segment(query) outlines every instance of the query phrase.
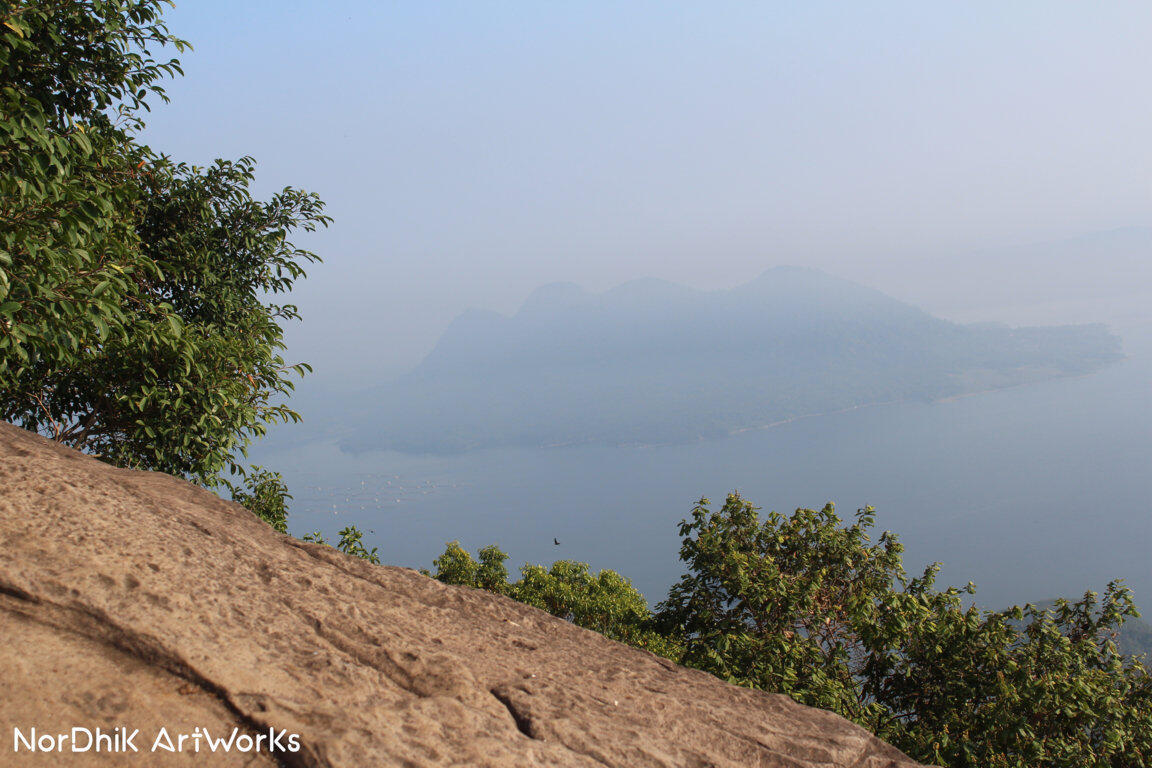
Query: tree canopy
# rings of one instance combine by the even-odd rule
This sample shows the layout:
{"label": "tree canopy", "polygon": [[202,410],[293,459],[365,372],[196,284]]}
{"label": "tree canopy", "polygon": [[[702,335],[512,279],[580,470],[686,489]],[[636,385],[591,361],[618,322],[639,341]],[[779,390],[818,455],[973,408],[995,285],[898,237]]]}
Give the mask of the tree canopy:
{"label": "tree canopy", "polygon": [[874,509],[858,509],[851,524],[844,525],[831,504],[820,510],[800,509],[788,516],[772,512],[764,520],[750,502],[733,493],[717,511],[703,498],[681,525],[681,558],[689,569],[659,608],[659,625],[684,645],[680,661],[742,685],[786,693],[801,702],[839,712],[924,762],[959,768],[983,766],[1031,767],[1143,766],[1152,756],[1152,679],[1142,661],[1117,651],[1116,633],[1127,618],[1138,616],[1130,591],[1117,581],[1101,596],[1089,591],[1078,601],[1058,600],[1050,610],[1031,605],[998,611],[982,610],[967,598],[975,593],[974,585],[936,589],[937,563],[913,579],[904,572],[899,538],[884,531],[873,544]]}
{"label": "tree canopy", "polygon": [[154,57],[163,48],[187,49],[161,22],[162,0],[52,0],[0,5],[0,333],[0,417],[120,465],[161,470],[206,483],[219,483],[270,422],[299,418],[282,400],[308,366],[284,362],[281,321],[297,317],[295,306],[268,301],[290,289],[316,255],[293,245],[288,238],[294,230],[311,231],[328,223],[318,196],[288,187],[264,203],[252,198],[253,159],[219,160],[205,168],[175,162],[138,141],[149,97],[165,98],[162,79],[181,73],[179,60]]}

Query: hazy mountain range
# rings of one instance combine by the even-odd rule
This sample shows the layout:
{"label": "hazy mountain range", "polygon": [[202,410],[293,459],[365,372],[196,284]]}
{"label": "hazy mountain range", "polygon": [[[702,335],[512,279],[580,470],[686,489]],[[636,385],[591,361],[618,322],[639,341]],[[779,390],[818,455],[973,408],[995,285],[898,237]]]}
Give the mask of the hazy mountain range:
{"label": "hazy mountain range", "polygon": [[414,452],[443,452],[504,445],[541,446],[581,443],[640,444],[674,442],[713,437],[807,415],[899,400],[932,400],[1096,370],[1121,357],[1119,340],[1102,325],[1013,328],[990,324],[963,325],[944,320],[866,287],[806,268],[778,267],[743,285],[728,290],[703,291],[655,279],[635,280],[598,295],[571,284],[552,284],[536,290],[513,317],[474,309],[457,317],[425,360],[408,374],[374,392],[372,406],[342,443],[346,451],[385,448]]}

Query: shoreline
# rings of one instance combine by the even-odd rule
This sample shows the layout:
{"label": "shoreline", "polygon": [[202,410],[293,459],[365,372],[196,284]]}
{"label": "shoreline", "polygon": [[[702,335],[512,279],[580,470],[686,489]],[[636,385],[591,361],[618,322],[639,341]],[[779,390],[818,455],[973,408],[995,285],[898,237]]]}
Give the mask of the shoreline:
{"label": "shoreline", "polygon": [[601,440],[594,438],[535,444],[501,443],[472,446],[457,450],[407,451],[395,448],[383,447],[349,451],[336,443],[340,452],[354,455],[379,451],[384,452],[391,451],[410,456],[445,456],[493,450],[548,450],[570,448],[599,444],[607,447],[649,449],[693,444],[726,438],[755,431],[764,431],[792,424],[803,420],[840,415],[860,410],[919,402],[926,405],[949,403],[968,398],[1056,381],[1092,376],[1130,358],[1126,355],[1119,359],[1103,365],[1098,370],[1045,376],[1031,380],[996,386],[924,400],[913,398],[898,398],[877,402],[869,402],[831,410],[796,415],[759,424],[754,424],[721,431],[711,435],[698,435],[694,438],[678,440],[653,442]]}

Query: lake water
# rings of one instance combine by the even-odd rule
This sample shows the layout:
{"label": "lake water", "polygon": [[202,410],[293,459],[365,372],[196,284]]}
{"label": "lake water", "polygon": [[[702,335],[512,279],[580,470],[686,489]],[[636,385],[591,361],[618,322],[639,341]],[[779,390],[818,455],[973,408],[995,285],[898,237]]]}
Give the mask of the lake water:
{"label": "lake water", "polygon": [[677,525],[701,495],[718,504],[732,488],[763,508],[784,512],[834,501],[844,517],[868,503],[878,509],[877,527],[900,534],[909,572],[937,559],[944,564],[939,584],[976,582],[978,602],[989,607],[1103,589],[1109,579],[1124,578],[1152,613],[1152,325],[1125,331],[1127,360],[1098,373],[941,402],[887,405],[801,420],[769,429],[689,445],[630,448],[591,446],[536,450],[498,449],[453,456],[415,456],[383,451],[349,456],[327,442],[252,452],[257,461],[282,471],[294,496],[289,525],[297,536],[317,528],[330,537],[343,525],[358,524],[387,563],[427,568],[449,540],[458,539],[470,550],[495,542],[511,555],[511,571],[523,563],[575,559],[624,573],[653,603],[681,573]]}

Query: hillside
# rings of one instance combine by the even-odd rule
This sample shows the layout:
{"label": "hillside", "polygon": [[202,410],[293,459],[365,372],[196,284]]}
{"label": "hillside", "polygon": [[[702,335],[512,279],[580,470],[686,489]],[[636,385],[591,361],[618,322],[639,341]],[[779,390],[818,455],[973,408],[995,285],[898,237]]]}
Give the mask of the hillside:
{"label": "hillside", "polygon": [[349,450],[380,448],[437,452],[505,445],[543,446],[590,442],[621,444],[679,442],[717,436],[801,416],[899,400],[931,400],[1096,370],[1120,357],[1119,341],[1100,325],[1024,328],[995,325],[957,325],[873,290],[811,269],[780,267],[734,289],[706,292],[658,280],[638,280],[597,295],[567,283],[538,288],[513,317],[473,310],[458,317],[424,361],[409,374],[375,392],[366,413],[357,413],[357,428],[342,443]]}
{"label": "hillside", "polygon": [[292,766],[650,766],[915,768],[900,752],[837,716],[798,705],[787,697],[743,689],[614,642],[538,610],[480,590],[445,585],[410,570],[372,564],[276,533],[245,509],[168,475],[120,470],[7,424],[0,423],[0,629],[6,641],[0,649],[0,722],[54,732],[77,726],[140,729],[139,755],[13,753],[12,730],[2,736],[5,765],[276,765],[266,752],[193,753],[190,739],[181,753],[147,752],[162,726],[175,734],[205,728],[211,735],[285,733],[296,735],[301,749],[280,754],[278,764]]}

